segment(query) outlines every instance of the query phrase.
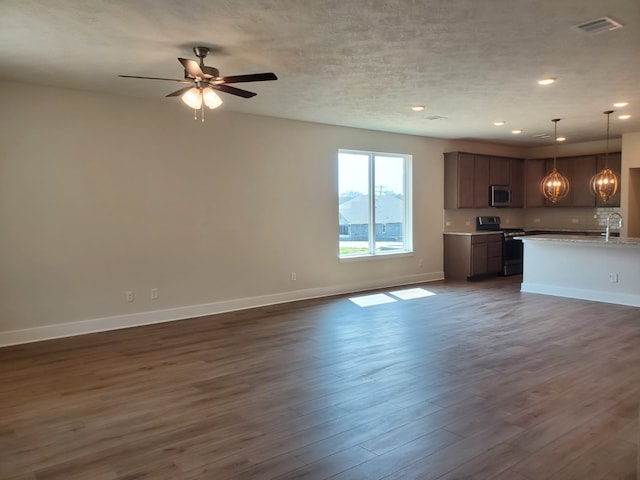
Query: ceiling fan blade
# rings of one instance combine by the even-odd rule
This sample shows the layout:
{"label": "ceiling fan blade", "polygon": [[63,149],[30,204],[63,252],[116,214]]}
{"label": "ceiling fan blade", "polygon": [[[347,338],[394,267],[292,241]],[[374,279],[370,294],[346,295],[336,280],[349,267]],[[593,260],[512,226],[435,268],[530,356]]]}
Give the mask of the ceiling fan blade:
{"label": "ceiling fan blade", "polygon": [[219,85],[213,85],[209,85],[214,89],[227,93],[231,94],[245,98],[249,98],[253,97],[257,95],[257,93],[252,92],[240,89],[223,84]]}
{"label": "ceiling fan blade", "polygon": [[200,67],[203,72],[205,77],[210,79],[211,78],[215,78],[219,77],[219,71],[217,68],[213,67],[206,66],[202,66]]}
{"label": "ceiling fan blade", "polygon": [[187,86],[189,87],[184,87],[165,96],[167,97],[171,97],[180,96],[185,93],[189,90],[195,87],[191,86]]}
{"label": "ceiling fan blade", "polygon": [[263,73],[243,75],[232,76],[222,77],[222,81],[226,84],[231,83],[252,82],[261,81],[278,80],[277,76],[271,72]]}
{"label": "ceiling fan blade", "polygon": [[184,80],[186,79],[171,79],[167,78],[151,77],[140,76],[122,75],[117,75],[120,77],[124,78],[145,79],[171,81],[183,83],[191,83],[190,79]]}
{"label": "ceiling fan blade", "polygon": [[205,74],[204,73],[196,61],[190,59],[178,58],[179,62],[183,65],[184,68],[191,77],[201,80],[205,78]]}

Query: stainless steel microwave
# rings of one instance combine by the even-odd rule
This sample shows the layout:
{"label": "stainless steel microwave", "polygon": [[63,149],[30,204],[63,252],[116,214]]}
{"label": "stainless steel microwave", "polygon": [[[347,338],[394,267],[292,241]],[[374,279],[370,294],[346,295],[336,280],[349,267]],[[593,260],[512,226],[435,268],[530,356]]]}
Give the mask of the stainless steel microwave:
{"label": "stainless steel microwave", "polygon": [[509,207],[511,204],[511,191],[508,186],[496,185],[490,185],[489,202],[490,207]]}

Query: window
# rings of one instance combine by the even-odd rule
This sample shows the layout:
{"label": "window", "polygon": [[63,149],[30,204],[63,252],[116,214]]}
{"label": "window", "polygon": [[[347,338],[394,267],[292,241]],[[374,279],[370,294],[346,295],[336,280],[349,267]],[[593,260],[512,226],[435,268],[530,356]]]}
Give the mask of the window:
{"label": "window", "polygon": [[338,157],[339,229],[339,258],[411,252],[412,247],[411,184],[411,155],[339,150]]}

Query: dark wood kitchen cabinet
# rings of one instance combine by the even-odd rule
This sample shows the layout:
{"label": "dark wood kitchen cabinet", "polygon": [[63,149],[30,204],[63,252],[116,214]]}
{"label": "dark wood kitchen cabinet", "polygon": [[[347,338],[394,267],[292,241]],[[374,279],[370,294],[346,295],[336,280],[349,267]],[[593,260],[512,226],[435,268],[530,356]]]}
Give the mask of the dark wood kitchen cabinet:
{"label": "dark wood kitchen cabinet", "polygon": [[488,206],[488,199],[490,159],[486,156],[460,152],[449,152],[444,154],[445,164],[445,190],[444,205],[445,209],[466,208],[484,208]]}
{"label": "dark wood kitchen cabinet", "polygon": [[522,159],[512,158],[510,161],[510,180],[509,184],[511,191],[511,207],[520,208],[524,207],[524,162]]}
{"label": "dark wood kitchen cabinet", "polygon": [[[445,164],[445,192],[444,205],[445,209],[465,208],[489,208],[489,185],[505,185],[514,189],[513,182],[517,182],[515,186],[517,198],[521,199],[522,185],[522,170],[520,166],[522,161],[518,159],[460,152],[449,152],[444,154]],[[518,206],[522,206],[523,201],[518,201]],[[514,168],[514,162],[519,162]]]}
{"label": "dark wood kitchen cabinet", "polygon": [[466,234],[444,233],[444,271],[446,279],[459,280],[464,280],[487,275],[494,275],[500,273],[502,269],[502,247],[503,237],[502,233],[480,234]]}
{"label": "dark wood kitchen cabinet", "polygon": [[545,206],[545,199],[541,192],[540,185],[541,180],[549,172],[545,172],[545,159],[526,159],[524,165],[524,206],[527,208],[536,208]]}
{"label": "dark wood kitchen cabinet", "polygon": [[571,206],[576,207],[594,207],[596,204],[596,199],[590,188],[590,181],[596,172],[597,164],[597,157],[594,155],[590,156],[571,157],[572,167],[572,175],[570,188]]}
{"label": "dark wood kitchen cabinet", "polygon": [[489,185],[501,185],[508,186],[510,185],[511,159],[506,157],[491,157],[490,162],[490,168],[489,172],[490,176],[489,181]]}
{"label": "dark wood kitchen cabinet", "polygon": [[[617,193],[608,202],[604,202],[591,191],[590,184],[591,178],[605,166],[604,155],[584,155],[572,157],[557,157],[556,162],[558,171],[568,178],[570,186],[569,195],[555,204],[544,198],[540,190],[540,181],[553,170],[553,159],[527,159],[524,164],[525,168],[524,174],[525,196],[524,206],[529,208],[542,207],[620,207],[620,185]],[[620,181],[621,161],[620,153],[609,154],[609,166],[616,174]]]}

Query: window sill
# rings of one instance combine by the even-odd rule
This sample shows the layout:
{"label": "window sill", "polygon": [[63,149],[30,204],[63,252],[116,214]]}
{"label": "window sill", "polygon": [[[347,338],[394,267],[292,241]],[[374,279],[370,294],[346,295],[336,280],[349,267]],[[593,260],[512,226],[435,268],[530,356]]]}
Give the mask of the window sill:
{"label": "window sill", "polygon": [[345,257],[339,257],[338,259],[340,263],[346,263],[362,261],[368,261],[385,260],[398,258],[403,257],[410,257],[414,256],[414,251],[403,251],[401,252],[397,252],[379,253],[374,255],[370,254],[353,256]]}

